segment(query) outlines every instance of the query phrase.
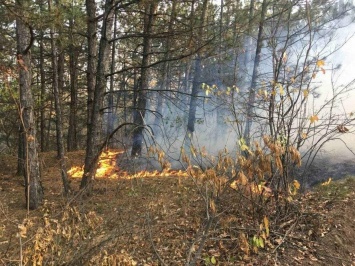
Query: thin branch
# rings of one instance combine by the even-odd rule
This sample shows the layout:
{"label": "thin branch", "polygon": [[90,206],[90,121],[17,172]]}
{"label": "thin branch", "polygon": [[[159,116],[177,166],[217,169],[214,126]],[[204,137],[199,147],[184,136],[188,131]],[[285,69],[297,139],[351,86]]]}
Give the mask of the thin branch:
{"label": "thin branch", "polygon": [[161,265],[166,266],[168,265],[164,262],[164,261],[159,254],[159,253],[153,241],[152,236],[151,228],[150,223],[151,220],[149,216],[149,212],[148,214],[147,212],[146,217],[147,215],[146,219],[148,228],[149,240],[154,251],[154,252],[158,259]]}

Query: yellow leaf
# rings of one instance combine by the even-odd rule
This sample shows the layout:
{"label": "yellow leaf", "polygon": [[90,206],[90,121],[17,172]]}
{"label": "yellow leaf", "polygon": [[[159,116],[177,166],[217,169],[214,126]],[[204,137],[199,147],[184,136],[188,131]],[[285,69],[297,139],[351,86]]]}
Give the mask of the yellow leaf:
{"label": "yellow leaf", "polygon": [[238,190],[238,186],[236,181],[233,181],[230,185],[231,188],[235,190]]}
{"label": "yellow leaf", "polygon": [[264,241],[262,237],[259,237],[258,240],[258,247],[264,248]]}
{"label": "yellow leaf", "polygon": [[306,139],[307,138],[307,134],[303,132],[301,135],[302,140],[303,139]]}
{"label": "yellow leaf", "polygon": [[265,228],[269,228],[269,221],[267,217],[265,215],[263,219],[263,220]]}
{"label": "yellow leaf", "polygon": [[192,146],[190,146],[190,150],[193,156],[196,157],[196,155],[195,148]]}
{"label": "yellow leaf", "polygon": [[332,178],[329,177],[328,181],[323,182],[321,185],[322,186],[328,186],[331,182]]}
{"label": "yellow leaf", "polygon": [[248,146],[244,144],[242,145],[241,146],[241,150],[244,151],[248,150]]}
{"label": "yellow leaf", "polygon": [[307,89],[303,89],[305,90],[302,90],[304,98],[307,98],[309,94],[309,90]]}
{"label": "yellow leaf", "polygon": [[325,65],[325,64],[324,60],[318,60],[316,64],[318,66],[316,67],[321,67]]}
{"label": "yellow leaf", "polygon": [[316,115],[314,115],[310,117],[311,124],[312,123],[314,123],[319,120],[318,116]]}
{"label": "yellow leaf", "polygon": [[248,184],[248,180],[244,173],[243,172],[239,172],[238,177],[238,182],[244,186]]}
{"label": "yellow leaf", "polygon": [[213,265],[215,265],[217,262],[215,257],[213,255],[210,260]]}
{"label": "yellow leaf", "polygon": [[212,199],[210,202],[210,206],[212,213],[215,213],[216,212],[216,208],[215,203]]}
{"label": "yellow leaf", "polygon": [[300,183],[296,180],[294,180],[293,183],[294,187],[298,190],[300,187]]}
{"label": "yellow leaf", "polygon": [[279,86],[280,95],[284,95],[284,90],[282,84],[278,83],[277,84],[278,88]]}

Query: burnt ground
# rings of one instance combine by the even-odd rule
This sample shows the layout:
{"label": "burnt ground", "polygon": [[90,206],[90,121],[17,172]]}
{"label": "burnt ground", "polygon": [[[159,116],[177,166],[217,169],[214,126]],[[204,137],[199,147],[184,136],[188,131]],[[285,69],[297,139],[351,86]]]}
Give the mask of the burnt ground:
{"label": "burnt ground", "polygon": [[[42,180],[45,191],[45,206],[39,210],[27,212],[24,205],[22,178],[15,175],[16,161],[14,157],[0,156],[0,265],[20,265],[20,256],[24,265],[32,265],[35,261],[39,265],[184,265],[189,252],[196,252],[195,243],[199,235],[205,214],[204,203],[198,188],[191,178],[185,177],[176,172],[167,172],[163,175],[149,174],[134,176],[120,173],[116,166],[95,181],[94,191],[90,197],[72,199],[70,208],[66,207],[66,201],[61,192],[61,182],[59,165],[54,152],[41,154]],[[199,265],[355,265],[355,177],[348,176],[354,172],[350,161],[342,165],[327,164],[327,171],[321,172],[326,167],[319,167],[312,176],[320,181],[345,177],[340,180],[324,185],[313,186],[311,191],[301,195],[289,205],[289,214],[283,222],[274,226],[270,220],[270,242],[257,252],[245,251],[250,243],[241,236],[250,237],[258,226],[248,223],[248,217],[236,216],[237,211],[243,207],[243,201],[233,193],[228,195],[220,205],[226,207],[207,237]],[[68,154],[68,165],[80,168],[83,162],[84,152],[80,151]],[[79,187],[80,179],[72,177],[71,184],[75,191]],[[135,160],[134,169],[138,171],[139,160]]]}
{"label": "burnt ground", "polygon": [[348,176],[355,176],[355,159],[349,159],[339,160],[339,158],[336,159],[326,158],[315,161],[306,173],[304,177],[305,186],[309,188],[324,182],[330,178],[334,181],[346,178]]}

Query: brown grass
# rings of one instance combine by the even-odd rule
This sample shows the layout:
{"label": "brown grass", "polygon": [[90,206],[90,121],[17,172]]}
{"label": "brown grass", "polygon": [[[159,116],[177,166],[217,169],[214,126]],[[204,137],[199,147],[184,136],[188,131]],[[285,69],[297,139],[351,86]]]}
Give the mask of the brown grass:
{"label": "brown grass", "polygon": [[[55,152],[41,154],[42,180],[45,191],[45,203],[43,208],[28,213],[25,209],[23,179],[15,175],[16,159],[4,156],[0,157],[0,265],[19,265],[21,250],[23,255],[23,263],[28,265],[35,261],[43,265],[162,265],[184,265],[189,250],[197,248],[200,232],[205,220],[205,204],[198,184],[191,177],[174,176],[174,172],[167,176],[148,175],[144,177],[130,178],[116,167],[107,176],[95,180],[94,190],[91,197],[74,201],[70,207],[66,206],[66,200],[62,195],[62,188],[59,167]],[[325,187],[294,202],[290,207],[288,219],[278,225],[270,225],[271,233],[270,242],[256,254],[247,252],[245,245],[250,245],[250,237],[258,231],[259,224],[255,224],[248,218],[251,214],[240,196],[231,189],[217,205],[218,218],[209,232],[199,265],[284,265],[343,265],[355,265],[355,232],[354,227],[355,211],[355,182],[353,178],[343,183],[331,184],[335,188]],[[68,168],[76,166],[80,168],[83,163],[84,151],[77,151],[68,154]],[[71,187],[78,190],[80,178],[71,178]]]}

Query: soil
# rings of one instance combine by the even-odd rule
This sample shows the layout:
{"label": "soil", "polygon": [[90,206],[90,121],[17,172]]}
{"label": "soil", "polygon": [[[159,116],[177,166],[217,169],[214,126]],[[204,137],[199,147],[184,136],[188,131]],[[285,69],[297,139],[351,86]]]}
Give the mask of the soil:
{"label": "soil", "polygon": [[[29,212],[25,209],[23,179],[15,175],[16,157],[0,156],[0,265],[27,265],[36,262],[40,265],[185,265],[189,254],[198,252],[198,243],[205,237],[206,242],[201,252],[201,259],[197,260],[198,265],[355,265],[355,178],[350,176],[337,181],[313,187],[311,191],[301,195],[288,206],[288,215],[283,221],[270,225],[270,239],[264,248],[248,252],[244,249],[251,244],[243,239],[250,236],[259,226],[248,222],[248,211],[242,218],[243,202],[231,191],[220,203],[222,211],[207,234],[201,231],[204,227],[205,203],[200,188],[193,179],[177,171],[138,173],[141,169],[130,169],[133,173],[122,172],[116,165],[116,161],[111,162],[112,168],[95,181],[93,193],[87,197],[71,196],[69,201],[62,195],[59,163],[54,152],[41,154],[42,182],[45,189],[45,202],[42,208]],[[83,151],[68,153],[68,168],[82,166],[84,155]],[[333,175],[348,175],[348,167],[331,167]],[[80,182],[80,178],[71,177],[71,187],[77,192]],[[328,180],[329,173],[318,174],[327,177],[318,180]]]}

